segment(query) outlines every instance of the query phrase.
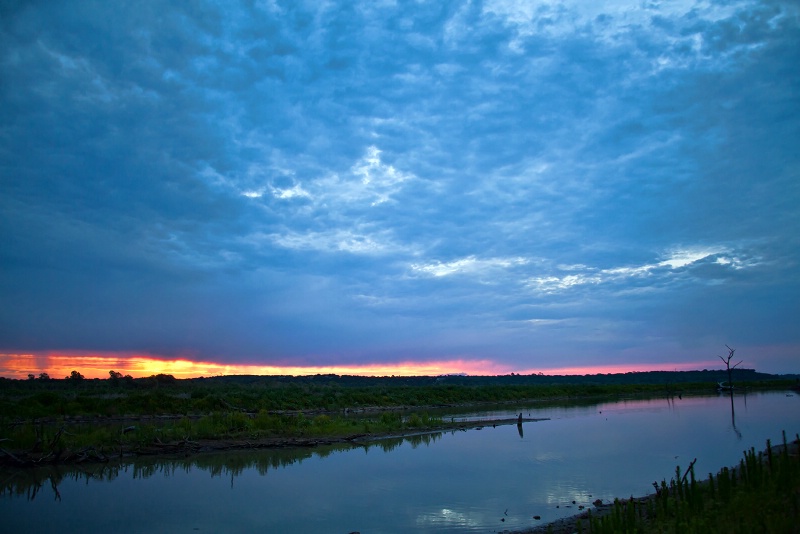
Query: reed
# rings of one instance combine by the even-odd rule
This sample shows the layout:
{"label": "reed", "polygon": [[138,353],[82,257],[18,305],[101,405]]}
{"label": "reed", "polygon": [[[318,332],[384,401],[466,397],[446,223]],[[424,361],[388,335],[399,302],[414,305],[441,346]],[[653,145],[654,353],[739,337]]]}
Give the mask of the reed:
{"label": "reed", "polygon": [[787,443],[785,431],[782,445],[775,450],[769,440],[765,451],[756,453],[754,447],[745,452],[737,468],[723,468],[715,475],[709,473],[707,481],[696,482],[693,465],[681,476],[680,466],[676,468],[676,478],[656,484],[656,494],[646,499],[616,500],[610,513],[602,516],[590,515],[588,532],[595,534],[663,534],[723,532],[728,533],[769,533],[779,534],[796,532],[800,513],[800,434],[792,444]]}
{"label": "reed", "polygon": [[29,421],[4,427],[2,446],[13,450],[12,455],[18,457],[23,455],[34,463],[47,463],[82,450],[92,450],[94,460],[126,453],[135,453],[161,446],[178,443],[193,443],[199,440],[258,440],[266,438],[321,438],[334,439],[363,434],[388,434],[410,430],[423,430],[447,426],[440,418],[430,416],[424,412],[405,415],[395,412],[385,412],[369,416],[348,417],[325,414],[309,416],[303,413],[277,414],[263,410],[254,415],[238,411],[216,411],[200,417],[185,417],[144,421],[102,424],[95,421],[83,424],[62,425]]}

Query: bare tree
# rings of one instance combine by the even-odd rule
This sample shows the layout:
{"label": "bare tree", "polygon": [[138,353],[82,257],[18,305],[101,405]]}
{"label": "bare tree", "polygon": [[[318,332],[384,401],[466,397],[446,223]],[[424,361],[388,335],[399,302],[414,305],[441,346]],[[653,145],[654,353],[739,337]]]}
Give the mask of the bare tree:
{"label": "bare tree", "polygon": [[733,349],[726,344],[725,346],[728,348],[729,352],[727,358],[721,357],[723,356],[718,356],[726,365],[728,377],[728,386],[733,390],[732,372],[735,368],[743,362],[743,360],[739,362],[732,366],[730,363],[735,353],[735,349]]}

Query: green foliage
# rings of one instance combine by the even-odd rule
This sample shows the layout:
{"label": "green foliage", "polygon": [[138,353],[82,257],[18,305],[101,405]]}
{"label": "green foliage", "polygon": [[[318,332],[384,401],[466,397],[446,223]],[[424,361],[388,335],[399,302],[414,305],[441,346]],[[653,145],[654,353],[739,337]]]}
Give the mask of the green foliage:
{"label": "green foliage", "polygon": [[427,428],[439,425],[441,424],[441,419],[437,418],[432,418],[426,413],[418,414],[414,413],[409,416],[405,424],[406,427],[414,429],[421,428]]}
{"label": "green foliage", "polygon": [[615,502],[612,512],[601,517],[590,517],[590,533],[595,534],[661,533],[665,534],[721,532],[730,533],[775,533],[796,532],[798,518],[800,514],[800,457],[797,452],[800,445],[800,435],[794,444],[794,453],[790,454],[784,433],[784,442],[779,454],[775,454],[768,440],[766,453],[756,453],[755,449],[746,452],[737,469],[722,468],[716,476],[709,474],[709,479],[699,484],[695,479],[693,469],[681,476],[680,467],[676,468],[676,477],[669,482],[663,481],[655,496],[643,501],[633,499]]}
{"label": "green foliage", "polygon": [[189,433],[190,436],[209,439],[234,436],[249,429],[252,423],[244,414],[218,411],[199,419]]}
{"label": "green foliage", "polygon": [[[66,379],[0,380],[0,415],[24,418],[105,414],[109,415],[208,414],[214,411],[239,410],[254,414],[260,411],[350,410],[376,407],[406,409],[413,407],[430,407],[550,399],[575,399],[639,395],[670,395],[695,391],[709,391],[717,376],[711,371],[679,373],[629,373],[617,375],[558,376],[516,375],[489,377],[366,377],[323,375],[303,377],[257,376],[236,376],[179,380],[164,374],[135,379],[110,370],[108,380],[86,380],[77,370]],[[737,369],[737,383],[742,386],[784,388],[794,385],[794,381]],[[46,392],[59,396],[59,400],[51,403],[29,402],[37,393]],[[96,398],[96,402],[72,402],[76,396]],[[691,382],[690,379],[705,379],[707,382]],[[746,381],[747,377],[767,381]]]}
{"label": "green foliage", "polygon": [[[601,375],[582,377],[505,376],[501,377],[366,377],[323,375],[304,377],[239,376],[178,380],[168,374],[136,379],[111,370],[107,380],[88,380],[76,371],[66,379],[0,380],[0,439],[8,440],[5,449],[28,452],[37,443],[43,447],[63,428],[58,440],[59,446],[70,448],[96,439],[95,446],[114,449],[159,445],[173,441],[204,439],[253,439],[277,437],[345,437],[361,434],[390,434],[447,427],[440,420],[421,410],[454,405],[548,400],[567,403],[636,395],[665,395],[665,384],[632,384],[628,375]],[[671,379],[670,391],[689,391],[693,386],[677,379],[681,374],[641,374],[652,380]],[[761,472],[747,459],[744,464],[748,479],[759,485]],[[736,480],[731,476],[714,482],[721,493],[732,491]],[[774,380],[769,384],[784,387],[786,381]],[[134,425],[135,431],[120,431]],[[740,377],[738,384],[746,385]]]}

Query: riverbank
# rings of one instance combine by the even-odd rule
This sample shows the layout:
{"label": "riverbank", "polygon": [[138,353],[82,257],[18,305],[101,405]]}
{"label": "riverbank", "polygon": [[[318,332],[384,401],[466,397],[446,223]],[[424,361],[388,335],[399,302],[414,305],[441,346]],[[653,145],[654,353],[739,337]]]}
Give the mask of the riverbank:
{"label": "riverbank", "polygon": [[[594,508],[585,510],[575,515],[567,517],[545,524],[521,530],[509,531],[504,531],[504,534],[574,534],[580,532],[589,533],[590,518],[600,519],[613,513],[614,511],[614,504],[607,504],[594,505]],[[645,506],[655,498],[655,494],[650,496],[641,497],[635,500],[642,506]]]}
{"label": "riverbank", "polygon": [[[159,454],[103,463],[3,470],[6,491],[6,509],[24,515],[92,506],[107,508],[116,517],[126,508],[124,502],[141,502],[157,492],[165,509],[208,511],[212,500],[219,509],[203,521],[189,526],[205,531],[226,530],[224,522],[245,517],[238,531],[331,532],[412,531],[497,531],[530,527],[577,512],[582,504],[589,508],[598,497],[607,502],[615,496],[644,495],[654,489],[647,483],[674,475],[675,464],[685,467],[697,455],[696,467],[699,474],[737,463],[743,449],[764,444],[766,436],[779,443],[781,429],[799,430],[797,395],[784,392],[735,398],[736,420],[730,419],[730,399],[726,396],[660,398],[539,410],[531,405],[532,417],[552,417],[550,422],[523,424],[524,436],[518,435],[516,424],[465,431],[459,430],[401,438],[328,445],[191,454],[185,456],[178,452],[171,459]],[[508,406],[488,412],[462,411],[463,417],[512,417],[525,409]],[[58,489],[68,506],[47,504]],[[96,494],[109,495],[106,501],[94,499]],[[38,491],[36,502],[25,503]],[[104,525],[100,518],[91,524]]]}
{"label": "riverbank", "polygon": [[[180,380],[160,375],[149,379],[57,380],[0,381],[0,465],[34,466],[49,463],[77,463],[140,455],[189,454],[221,450],[300,447],[352,443],[359,439],[379,439],[423,432],[437,432],[484,425],[516,423],[512,421],[455,422],[451,415],[470,408],[587,405],[626,399],[677,398],[711,392],[712,385],[686,381],[712,372],[642,374],[647,384],[633,383],[628,375],[608,375],[574,378],[574,385],[562,381],[570,377],[509,376],[505,377],[453,377],[379,378],[319,376],[315,377],[220,377],[212,379]],[[740,383],[753,391],[788,387],[795,382],[778,379]],[[670,380],[660,385],[654,380]]]}
{"label": "riverbank", "polygon": [[47,451],[40,445],[30,450],[14,450],[0,447],[0,467],[36,467],[46,465],[70,465],[114,461],[143,456],[185,457],[200,454],[226,451],[243,450],[298,448],[310,448],[328,445],[347,445],[358,446],[386,439],[401,438],[483,428],[488,426],[519,425],[547,420],[546,418],[520,418],[485,419],[452,423],[444,422],[424,428],[385,431],[372,433],[365,432],[339,436],[239,437],[222,437],[210,439],[186,439],[166,441],[157,438],[144,443],[110,444],[90,445],[73,449],[56,447],[63,433],[58,433]]}
{"label": "riverbank", "polygon": [[757,454],[754,449],[745,452],[739,465],[723,468],[716,475],[696,482],[693,471],[685,473],[682,478],[663,481],[656,493],[637,498],[619,499],[613,503],[596,502],[592,509],[542,525],[515,531],[504,531],[508,534],[571,534],[582,532],[597,534],[610,534],[617,532],[663,533],[668,532],[737,532],[784,533],[797,532],[800,521],[800,435],[789,443],[784,435],[784,444],[772,446],[768,441],[766,450]]}

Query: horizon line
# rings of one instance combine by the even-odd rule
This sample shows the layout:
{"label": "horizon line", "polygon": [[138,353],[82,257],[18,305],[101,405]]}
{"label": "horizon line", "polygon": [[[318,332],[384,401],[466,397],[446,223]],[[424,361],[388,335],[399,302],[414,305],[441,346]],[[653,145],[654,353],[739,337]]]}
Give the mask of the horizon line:
{"label": "horizon line", "polygon": [[661,371],[665,372],[715,370],[720,366],[712,361],[636,363],[529,368],[519,368],[485,359],[479,360],[460,359],[338,365],[261,365],[249,363],[231,363],[207,361],[195,361],[185,358],[166,359],[142,354],[114,353],[58,353],[0,354],[0,376],[13,379],[25,379],[45,373],[51,378],[68,377],[74,369],[87,379],[108,378],[113,371],[136,378],[143,378],[160,374],[170,375],[181,379],[223,376],[289,376],[293,377],[323,375],[376,377],[413,377],[457,375],[476,376],[541,375],[550,376],[569,376]]}

